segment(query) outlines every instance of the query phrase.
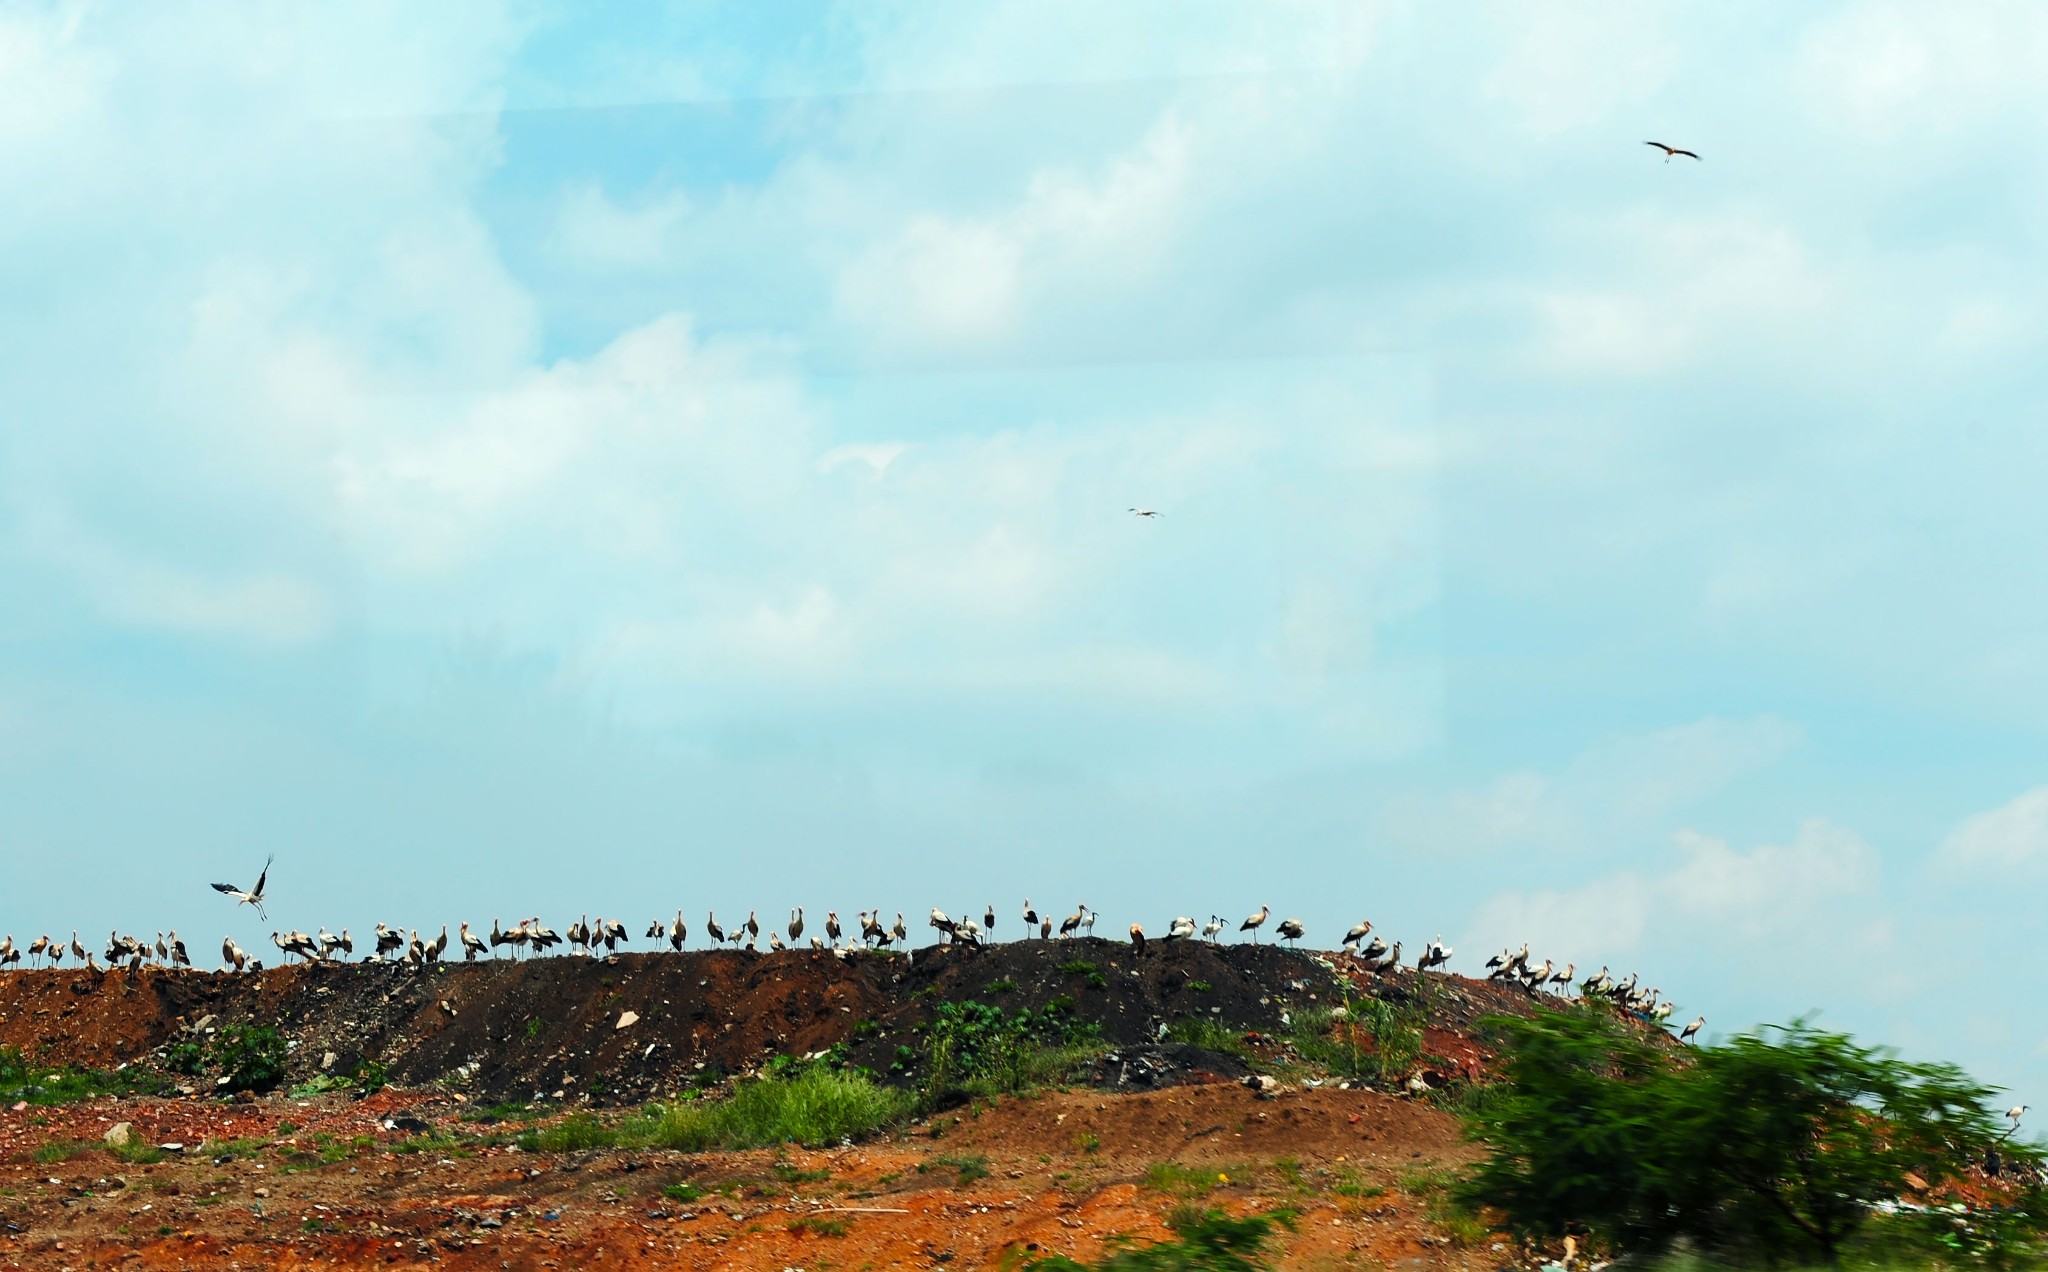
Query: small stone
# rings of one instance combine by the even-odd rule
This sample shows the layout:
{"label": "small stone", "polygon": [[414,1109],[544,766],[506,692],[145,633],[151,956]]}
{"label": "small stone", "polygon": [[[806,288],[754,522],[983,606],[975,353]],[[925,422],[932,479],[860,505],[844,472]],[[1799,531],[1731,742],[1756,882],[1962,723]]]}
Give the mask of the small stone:
{"label": "small stone", "polygon": [[131,1142],[133,1129],[131,1122],[123,1121],[114,1124],[103,1134],[103,1141],[108,1145],[114,1147],[125,1147]]}
{"label": "small stone", "polygon": [[638,1013],[629,1010],[621,1013],[615,1025],[615,1029],[625,1029],[636,1023],[640,1018]]}
{"label": "small stone", "polygon": [[323,1054],[320,1064],[321,1071],[330,1071],[339,1060],[338,1054],[332,1051],[328,1051]]}

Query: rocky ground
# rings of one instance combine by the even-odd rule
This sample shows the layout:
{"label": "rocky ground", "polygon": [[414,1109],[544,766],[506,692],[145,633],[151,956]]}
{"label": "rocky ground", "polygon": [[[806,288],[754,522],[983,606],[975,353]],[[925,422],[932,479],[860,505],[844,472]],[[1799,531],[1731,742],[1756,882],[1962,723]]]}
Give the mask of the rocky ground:
{"label": "rocky ground", "polygon": [[[1519,991],[1453,977],[1368,973],[1341,957],[1258,946],[1128,945],[1095,940],[843,957],[818,952],[649,954],[445,965],[424,972],[367,963],[274,969],[259,973],[32,971],[0,977],[0,1042],[42,1062],[156,1073],[175,1047],[245,1022],[275,1025],[290,1042],[286,1074],[270,1094],[223,1098],[206,1076],[168,1075],[164,1094],[0,1109],[0,1268],[981,1268],[1055,1251],[1092,1259],[1114,1241],[1162,1239],[1175,1206],[1294,1212],[1277,1264],[1289,1268],[1521,1266],[1528,1258],[1497,1237],[1463,1227],[1441,1210],[1442,1172],[1471,1158],[1435,1087],[1483,1074],[1492,1058],[1472,1022],[1491,1011],[1528,1009]],[[577,1111],[639,1104],[830,1048],[886,1077],[940,1002],[970,1000],[1063,1013],[1095,1027],[1102,1050],[1066,1089],[951,1107],[875,1140],[828,1150],[539,1152],[520,1134]],[[1422,1057],[1390,1090],[1344,1089],[1295,1054],[1289,1026],[1302,1013],[1376,999],[1428,1016]],[[391,1084],[366,1097],[340,1080],[375,1065]],[[1174,1041],[1192,1020],[1207,1022],[1206,1046]]]}

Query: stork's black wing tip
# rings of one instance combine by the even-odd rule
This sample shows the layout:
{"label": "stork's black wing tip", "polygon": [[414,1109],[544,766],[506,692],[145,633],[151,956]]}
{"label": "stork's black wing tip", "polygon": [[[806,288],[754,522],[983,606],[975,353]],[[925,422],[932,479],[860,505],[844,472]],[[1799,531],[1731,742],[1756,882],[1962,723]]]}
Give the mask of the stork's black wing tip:
{"label": "stork's black wing tip", "polygon": [[214,883],[210,885],[214,890],[224,893],[231,894],[237,891],[236,885],[224,883]]}

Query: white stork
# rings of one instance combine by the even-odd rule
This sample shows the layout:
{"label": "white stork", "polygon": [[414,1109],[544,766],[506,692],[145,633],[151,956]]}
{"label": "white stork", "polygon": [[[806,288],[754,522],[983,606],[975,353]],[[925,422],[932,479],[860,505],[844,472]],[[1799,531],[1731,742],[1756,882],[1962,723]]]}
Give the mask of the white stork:
{"label": "white stork", "polygon": [[1368,920],[1363,920],[1357,925],[1349,929],[1344,936],[1341,943],[1341,948],[1348,948],[1357,944],[1365,939],[1372,932],[1372,923]]}
{"label": "white stork", "polygon": [[1295,918],[1288,918],[1281,921],[1276,930],[1276,935],[1292,944],[1300,939],[1304,933],[1302,920]]}
{"label": "white stork", "polygon": [[1241,932],[1248,931],[1252,933],[1252,939],[1255,945],[1258,940],[1258,930],[1268,919],[1270,912],[1270,906],[1262,904],[1261,909],[1256,913],[1247,917],[1240,927]]}
{"label": "white stork", "polygon": [[1679,1042],[1685,1043],[1694,1037],[1703,1026],[1705,1018],[1701,1015],[1684,1027],[1679,1036]]}
{"label": "white stork", "polygon": [[264,907],[264,900],[267,872],[274,860],[274,856],[267,859],[264,867],[253,887],[245,891],[230,883],[212,883],[212,889],[235,898],[237,904],[247,904],[256,908],[261,919],[268,920]]}

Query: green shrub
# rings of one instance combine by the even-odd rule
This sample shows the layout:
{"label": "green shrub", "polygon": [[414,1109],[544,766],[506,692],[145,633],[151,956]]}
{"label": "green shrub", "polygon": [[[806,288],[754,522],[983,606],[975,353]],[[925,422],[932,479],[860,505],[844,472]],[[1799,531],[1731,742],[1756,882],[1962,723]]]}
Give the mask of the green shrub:
{"label": "green shrub", "polygon": [[927,1026],[922,1097],[929,1107],[951,1094],[988,1095],[1009,1094],[1064,1081],[1101,1050],[1098,1025],[1075,1019],[1069,1010],[1052,1003],[1040,1012],[1024,1007],[1008,1013],[995,1006],[970,1001],[940,1003]]}
{"label": "green shrub", "polygon": [[665,1186],[662,1190],[663,1196],[679,1202],[694,1202],[703,1196],[702,1190],[694,1184],[686,1182],[680,1182]]}
{"label": "green shrub", "polygon": [[[1986,1103],[1993,1093],[1950,1065],[1910,1063],[1800,1022],[1683,1053],[1650,1043],[1597,1004],[1492,1021],[1505,1040],[1510,1091],[1468,1118],[1468,1131],[1492,1150],[1461,1188],[1466,1201],[1494,1207],[1522,1234],[1554,1239],[1575,1223],[1620,1254],[1655,1254],[1684,1242],[1713,1256],[1742,1261],[1837,1263],[1868,1225],[1878,1205],[1906,1194],[1908,1173],[1936,1188],[1993,1149],[2031,1175],[2042,1163],[2038,1147],[2004,1139]],[[2036,1249],[2048,1209],[2032,1187],[2015,1197],[2007,1230],[1994,1239],[2013,1258]]]}

